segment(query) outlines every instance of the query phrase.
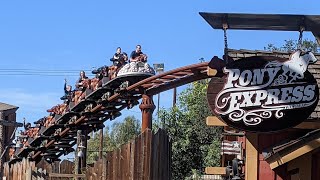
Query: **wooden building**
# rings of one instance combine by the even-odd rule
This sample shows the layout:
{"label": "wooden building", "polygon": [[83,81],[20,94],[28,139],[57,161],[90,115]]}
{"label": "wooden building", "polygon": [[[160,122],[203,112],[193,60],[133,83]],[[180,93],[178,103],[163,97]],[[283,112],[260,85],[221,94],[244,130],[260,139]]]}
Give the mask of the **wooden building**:
{"label": "wooden building", "polygon": [[18,108],[18,107],[8,104],[0,102],[0,154],[2,157],[2,159],[0,159],[0,167],[2,167],[2,162],[5,162],[9,159],[8,154],[2,156],[3,152],[7,150],[6,148],[12,141],[14,137],[13,134],[15,129],[14,125],[16,124],[16,112]]}
{"label": "wooden building", "polygon": [[[252,133],[234,129],[228,126],[216,116],[211,116],[207,118],[207,125],[212,126],[224,126],[225,131],[223,141],[232,142],[238,142],[241,146],[242,151],[239,157],[236,152],[232,155],[223,153],[222,158],[221,167],[210,167],[206,168],[206,174],[221,174],[222,176],[226,176],[226,166],[231,165],[232,161],[235,157],[242,158],[243,161],[242,176],[245,180],[297,180],[301,179],[306,180],[320,180],[320,174],[320,104],[319,102],[313,113],[302,123],[292,128],[276,132],[264,133]],[[271,56],[288,58],[290,53],[282,52],[272,52],[244,50],[237,50],[229,49],[227,54],[235,60],[244,57],[249,57],[264,54],[268,54]],[[318,85],[320,85],[320,63],[319,61],[315,64],[310,65],[308,69],[313,75],[317,81]],[[320,60],[320,54],[315,54],[318,60]]]}
{"label": "wooden building", "polygon": [[[223,61],[216,58],[216,68],[220,76],[212,79],[208,88],[208,104],[216,115],[207,118],[207,126],[224,126],[221,167],[206,167],[206,174],[219,174],[229,179],[262,180],[320,180],[320,105],[319,101],[320,69],[320,54],[309,54],[313,60],[305,63],[303,68],[300,60],[293,63],[292,59],[300,59],[303,55],[301,48],[303,31],[308,31],[312,33],[320,45],[320,15],[261,14],[214,13],[199,13],[213,29],[219,29],[224,31],[225,56]],[[299,32],[298,50],[293,53],[275,51],[271,52],[255,50],[233,50],[228,47],[227,34],[228,29],[255,30],[291,31]],[[292,91],[287,93],[285,89],[294,89],[298,86],[303,87],[310,86],[314,87],[312,91],[312,99],[308,105],[304,98],[297,101],[282,101],[290,97],[299,97]],[[300,67],[295,68],[287,66],[288,61]],[[273,75],[264,72],[273,70],[278,71]],[[297,74],[301,75],[300,81],[296,79]],[[293,58],[298,51],[298,58]],[[275,62],[278,66],[269,65]],[[280,93],[269,93],[275,91]],[[272,69],[278,67],[278,70]]]}

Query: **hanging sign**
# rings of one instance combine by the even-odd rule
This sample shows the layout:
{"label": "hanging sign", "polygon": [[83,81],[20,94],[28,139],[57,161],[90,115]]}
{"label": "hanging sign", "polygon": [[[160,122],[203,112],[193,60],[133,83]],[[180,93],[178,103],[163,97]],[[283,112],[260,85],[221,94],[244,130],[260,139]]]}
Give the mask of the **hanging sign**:
{"label": "hanging sign", "polygon": [[299,50],[290,56],[289,60],[273,57],[272,58],[259,56],[241,59],[230,63],[224,68],[225,78],[224,83],[216,83],[217,80],[212,80],[208,88],[208,101],[215,114],[218,116],[230,126],[248,131],[265,132],[276,131],[297,125],[309,117],[317,105],[319,93],[317,83],[311,73],[307,71],[308,65],[317,61],[314,55],[310,52],[303,52]]}

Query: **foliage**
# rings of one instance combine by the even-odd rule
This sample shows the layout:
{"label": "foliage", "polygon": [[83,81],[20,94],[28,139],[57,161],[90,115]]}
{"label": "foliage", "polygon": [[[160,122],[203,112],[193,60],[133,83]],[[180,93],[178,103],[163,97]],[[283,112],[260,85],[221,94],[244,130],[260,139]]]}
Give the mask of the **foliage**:
{"label": "foliage", "polygon": [[123,122],[115,122],[112,126],[112,130],[110,134],[111,141],[112,141],[116,148],[118,148],[122,145],[125,144],[135,137],[140,133],[140,125],[138,120],[133,116],[129,116],[125,118]]}
{"label": "foliage", "polygon": [[179,100],[177,106],[167,110],[161,110],[160,115],[160,119],[165,121],[165,127],[172,140],[172,175],[173,179],[183,179],[191,176],[195,172],[199,172],[203,173],[204,167],[209,166],[214,166],[219,165],[220,159],[220,140],[221,128],[212,127],[208,127],[205,122],[206,117],[212,114],[207,104],[206,95],[207,85],[207,81],[199,81],[193,83],[179,95]]}
{"label": "foliage", "polygon": [[[268,44],[267,47],[264,47],[265,50],[270,51],[287,51],[291,52],[298,48],[298,42],[295,40],[285,40],[285,44],[280,47],[277,47],[273,44]],[[314,52],[318,52],[319,46],[316,41],[314,41],[306,39],[302,41],[302,45],[301,48],[305,50]]]}
{"label": "foliage", "polygon": [[[138,120],[133,116],[128,116],[121,122],[115,122],[112,126],[111,131],[110,131],[108,126],[104,130],[103,152],[112,151],[119,147],[123,144],[125,144],[128,142],[140,133],[140,125]],[[98,159],[100,142],[100,132],[95,132],[92,136],[88,143],[87,161],[88,163],[92,163],[96,160]]]}

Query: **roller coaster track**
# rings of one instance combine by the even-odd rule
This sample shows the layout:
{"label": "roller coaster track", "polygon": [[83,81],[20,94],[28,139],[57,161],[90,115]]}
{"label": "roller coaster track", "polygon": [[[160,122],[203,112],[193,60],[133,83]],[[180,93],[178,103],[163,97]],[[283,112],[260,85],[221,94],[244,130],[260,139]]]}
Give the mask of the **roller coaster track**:
{"label": "roller coaster track", "polygon": [[[113,116],[115,112],[119,112],[128,106],[125,100],[139,100],[144,94],[150,96],[154,95],[167,90],[199,80],[209,78],[207,72],[211,62],[203,62],[201,63],[195,64],[179,68],[149,77],[115,92],[107,98],[106,97],[103,101],[99,95],[94,100],[93,107],[89,111],[77,113],[80,116],[71,116],[73,120],[68,119],[68,123],[57,125],[60,130],[58,134],[54,131],[55,135],[51,134],[41,135],[37,138],[43,138],[38,141],[47,140],[47,143],[41,147],[32,147],[32,144],[25,153],[19,153],[17,159],[27,156],[33,160],[38,161],[42,158],[57,158],[64,154],[70,153],[63,149],[61,149],[61,144],[67,144],[70,148],[77,143],[75,137],[78,129],[86,129],[87,134],[94,130],[103,128],[103,126],[96,126],[103,124],[106,120],[115,118]],[[91,94],[93,94],[100,89],[98,89]]]}

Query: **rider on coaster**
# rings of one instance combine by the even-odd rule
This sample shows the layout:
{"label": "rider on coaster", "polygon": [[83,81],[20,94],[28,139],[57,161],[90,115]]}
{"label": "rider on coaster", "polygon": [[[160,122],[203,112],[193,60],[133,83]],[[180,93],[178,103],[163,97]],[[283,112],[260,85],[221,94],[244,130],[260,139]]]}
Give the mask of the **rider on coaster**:
{"label": "rider on coaster", "polygon": [[110,69],[110,72],[111,73],[109,73],[112,79],[113,78],[115,77],[117,72],[121,67],[127,63],[128,58],[126,53],[124,51],[122,54],[121,49],[119,46],[116,50],[116,52],[112,58],[109,60],[113,62],[113,66],[108,68]]}
{"label": "rider on coaster", "polygon": [[64,94],[65,92],[64,97],[63,95],[60,99],[65,101],[63,102],[67,104],[71,101],[72,97],[72,87],[71,85],[67,85],[67,81],[65,78],[64,83]]}
{"label": "rider on coaster", "polygon": [[137,62],[141,61],[142,62],[146,62],[147,60],[147,55],[144,54],[141,50],[141,45],[136,45],[136,48],[134,52],[133,50],[130,56],[130,62]]}
{"label": "rider on coaster", "polygon": [[78,80],[78,82],[77,80],[75,87],[76,85],[76,90],[82,90],[80,91],[84,90],[83,84],[84,86],[83,82],[88,79],[88,78],[85,73],[84,71],[80,71],[80,76]]}

